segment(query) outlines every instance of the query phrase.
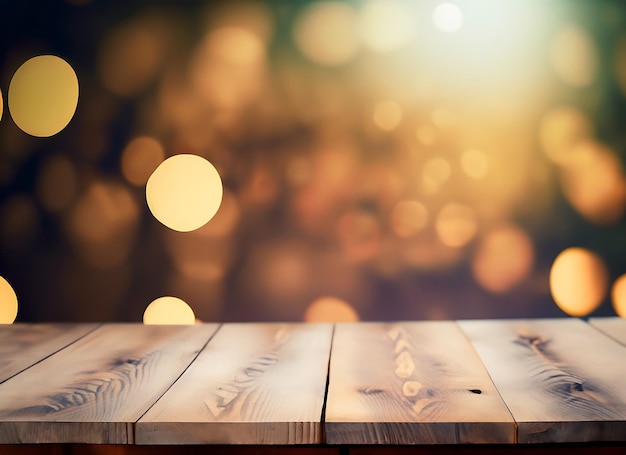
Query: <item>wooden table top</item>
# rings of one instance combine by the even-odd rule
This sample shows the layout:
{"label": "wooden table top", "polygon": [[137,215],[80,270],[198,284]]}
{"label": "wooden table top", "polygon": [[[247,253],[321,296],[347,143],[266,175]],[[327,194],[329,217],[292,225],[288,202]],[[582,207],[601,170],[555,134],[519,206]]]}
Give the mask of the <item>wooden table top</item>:
{"label": "wooden table top", "polygon": [[577,319],[497,320],[337,324],[275,323],[200,324],[191,326],[146,326],[138,324],[19,324],[0,326],[0,444],[55,443],[129,444],[337,444],[341,445],[388,444],[480,444],[626,442],[626,318],[593,318],[587,322]]}

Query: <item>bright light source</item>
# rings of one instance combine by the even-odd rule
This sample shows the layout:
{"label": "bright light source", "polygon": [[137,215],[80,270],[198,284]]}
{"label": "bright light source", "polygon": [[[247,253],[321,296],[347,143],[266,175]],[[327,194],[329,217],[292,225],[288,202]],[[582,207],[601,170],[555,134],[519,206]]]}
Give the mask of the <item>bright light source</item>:
{"label": "bright light source", "polygon": [[205,159],[199,156],[187,154],[174,155],[161,163],[149,178],[146,187],[146,197],[149,208],[155,217],[163,224],[176,231],[186,232],[198,229],[209,221],[216,213],[221,203],[223,192],[221,179],[215,167]]}
{"label": "bright light source", "polygon": [[463,14],[461,10],[457,5],[450,3],[442,3],[435,8],[432,18],[436,27],[445,32],[451,33],[457,31],[461,28],[463,21]]}
{"label": "bright light source", "polygon": [[18,300],[15,292],[7,280],[0,276],[0,324],[12,324],[16,318],[18,311]]}
{"label": "bright light source", "polygon": [[181,299],[170,296],[166,296],[153,300],[148,306],[144,312],[143,321],[144,325],[193,325],[195,322],[195,314],[189,305]]}

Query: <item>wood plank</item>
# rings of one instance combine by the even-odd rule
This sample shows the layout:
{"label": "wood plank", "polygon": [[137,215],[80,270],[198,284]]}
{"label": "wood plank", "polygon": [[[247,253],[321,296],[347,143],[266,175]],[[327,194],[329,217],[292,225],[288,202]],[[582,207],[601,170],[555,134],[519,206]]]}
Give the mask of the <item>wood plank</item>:
{"label": "wood plank", "polygon": [[143,444],[312,444],[323,442],[321,418],[324,399],[333,326],[329,324],[225,324],[182,377],[136,424],[136,443]]}
{"label": "wood plank", "polygon": [[0,383],[47,357],[62,349],[98,327],[98,324],[11,324],[9,325],[0,325]]}
{"label": "wood plank", "polygon": [[173,383],[196,356],[218,327],[214,324],[187,326],[146,326],[139,324],[113,324],[100,327],[75,343],[8,380],[0,385],[0,443],[63,443],[74,442],[108,444],[133,443],[133,424]]}
{"label": "wood plank", "polygon": [[604,317],[600,318],[590,318],[589,323],[596,328],[625,346],[626,344],[626,318],[614,317]]}
{"label": "wood plank", "polygon": [[326,412],[326,439],[329,444],[448,444],[471,443],[514,443],[515,424],[480,360],[463,334],[454,322],[434,322],[338,324],[335,329],[332,351]]}
{"label": "wood plank", "polygon": [[460,321],[460,325],[474,345],[518,425],[518,442],[523,443],[551,443],[599,441],[626,441],[626,349],[579,319],[555,319],[550,320],[470,321]]}

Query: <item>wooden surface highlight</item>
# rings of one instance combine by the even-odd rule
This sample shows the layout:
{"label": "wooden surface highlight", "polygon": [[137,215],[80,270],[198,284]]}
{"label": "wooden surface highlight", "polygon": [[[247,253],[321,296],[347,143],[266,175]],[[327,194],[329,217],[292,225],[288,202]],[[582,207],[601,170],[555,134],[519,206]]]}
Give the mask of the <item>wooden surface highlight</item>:
{"label": "wooden surface highlight", "polygon": [[594,327],[620,343],[626,346],[626,318],[614,317],[605,317],[601,318],[590,318],[589,323]]}
{"label": "wooden surface highlight", "polygon": [[478,357],[463,334],[453,322],[405,322],[394,324],[371,323],[337,324],[333,341],[326,412],[326,437],[329,444],[449,444],[472,443],[514,443],[515,424]]}
{"label": "wooden surface highlight", "polygon": [[214,324],[190,326],[147,326],[135,324],[110,324],[98,328],[71,345],[0,384],[0,444],[27,443],[56,443],[77,442],[105,444],[122,444],[133,443],[133,424],[171,385],[192,361],[214,333],[218,326]]}
{"label": "wooden surface highlight", "polygon": [[176,384],[136,424],[136,443],[143,444],[314,444],[323,442],[321,418],[324,399],[333,326],[329,324],[225,324]]}
{"label": "wooden surface highlight", "polygon": [[547,443],[601,441],[626,441],[626,348],[578,319],[554,319],[550,320],[462,321],[458,323],[472,342],[487,368],[495,384],[517,422],[519,443]]}
{"label": "wooden surface highlight", "polygon": [[9,325],[0,325],[0,383],[47,357],[64,348],[98,327],[98,324],[11,324]]}

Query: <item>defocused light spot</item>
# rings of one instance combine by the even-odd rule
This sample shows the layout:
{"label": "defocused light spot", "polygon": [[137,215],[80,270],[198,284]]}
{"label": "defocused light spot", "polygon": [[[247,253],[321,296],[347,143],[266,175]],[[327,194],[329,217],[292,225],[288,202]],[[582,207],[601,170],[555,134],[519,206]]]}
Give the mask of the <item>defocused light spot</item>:
{"label": "defocused light spot", "polygon": [[454,126],[457,121],[455,114],[447,108],[443,106],[438,106],[431,112],[431,118],[434,125],[438,128],[443,130],[448,129]]}
{"label": "defocused light spot", "polygon": [[162,223],[173,230],[185,232],[195,230],[208,222],[215,214],[219,208],[223,193],[221,178],[213,165],[203,158],[195,155],[182,154],[170,157],[160,164],[148,180],[146,187],[146,196],[148,205],[153,215]]}
{"label": "defocused light spot", "polygon": [[361,11],[359,19],[359,29],[362,41],[370,50],[378,52],[384,52],[391,51],[407,43],[413,38],[415,31],[415,26],[412,19],[412,15],[406,9],[401,2],[390,0],[369,0],[364,6]]}
{"label": "defocused light spot", "polygon": [[567,25],[556,35],[552,43],[550,57],[554,69],[564,82],[575,87],[584,87],[590,85],[595,77],[597,70],[597,56],[595,47],[588,32],[579,26],[573,25]]}
{"label": "defocused light spot", "polygon": [[31,197],[24,194],[16,194],[9,197],[0,208],[0,241],[4,251],[20,252],[19,251],[33,246],[35,240],[38,234],[40,226],[40,221],[37,207],[34,201]]}
{"label": "defocused light spot", "polygon": [[583,248],[573,247],[562,251],[553,262],[550,274],[550,288],[552,296],[559,308],[569,315],[578,317],[588,315],[600,305],[607,291],[608,281],[608,274],[606,266],[602,259],[594,253]]}
{"label": "defocused light spot", "polygon": [[139,215],[139,206],[127,187],[114,183],[94,182],[78,200],[68,215],[68,226],[71,239],[83,259],[92,265],[101,268],[111,268],[119,266],[127,260],[134,238]]}
{"label": "defocused light spot", "polygon": [[423,145],[427,146],[432,145],[436,141],[437,135],[436,131],[434,127],[430,125],[421,125],[416,131],[416,137],[419,142]]}
{"label": "defocused light spot", "polygon": [[423,181],[422,181],[424,189],[427,193],[434,193],[438,191],[439,187],[449,179],[451,173],[451,169],[449,163],[445,159],[437,157],[439,158],[433,158],[425,163],[422,174]]}
{"label": "defocused light spot", "polygon": [[156,299],[150,303],[144,312],[143,319],[143,323],[147,325],[194,325],[196,319],[193,311],[187,303],[177,297],[166,296]]}
{"label": "defocused light spot", "polygon": [[472,262],[472,271],[478,283],[485,289],[494,293],[504,293],[522,281],[529,273],[533,264],[534,252],[532,243],[528,235],[518,227],[512,226],[504,226],[490,231],[480,242]]}
{"label": "defocused light spot", "polygon": [[407,238],[414,236],[426,226],[428,219],[428,212],[425,206],[421,203],[417,201],[405,200],[397,203],[394,207],[391,216],[391,227],[393,231],[398,237]]}
{"label": "defocused light spot", "polygon": [[16,319],[18,311],[18,302],[16,294],[12,287],[4,277],[0,276],[0,324],[12,324]]}
{"label": "defocused light spot", "polygon": [[435,227],[439,238],[444,245],[451,247],[461,247],[467,244],[474,236],[477,230],[477,224],[476,215],[473,209],[466,205],[455,203],[449,203],[442,208],[437,217]]}
{"label": "defocused light spot", "polygon": [[452,3],[443,3],[438,5],[433,12],[432,19],[436,27],[442,31],[450,33],[458,31],[461,27],[463,23],[463,14],[460,8],[456,5]]}
{"label": "defocused light spot", "polygon": [[380,247],[381,237],[379,222],[372,214],[366,211],[358,209],[351,209],[342,215],[337,222],[337,233],[340,244],[349,257],[354,260],[361,261],[372,259],[378,252]]}
{"label": "defocused light spot", "polygon": [[561,170],[561,180],[564,194],[569,203],[582,215],[590,221],[599,224],[612,224],[618,221],[623,217],[626,206],[626,182],[621,163],[614,152],[596,143],[587,142],[578,144],[573,154],[578,157],[578,161]]}
{"label": "defocused light spot", "polygon": [[2,118],[4,106],[4,102],[3,99],[2,91],[0,88],[0,121]]}
{"label": "defocused light spot", "polygon": [[330,66],[338,66],[346,63],[354,57],[358,49],[358,38],[356,32],[356,14],[353,8],[345,3],[332,1],[313,2],[301,13],[296,22],[293,31],[295,41],[302,54],[315,63]]}
{"label": "defocused light spot", "polygon": [[619,317],[626,318],[626,274],[622,274],[614,283],[611,292],[612,301],[613,307],[616,313]]}
{"label": "defocused light spot", "polygon": [[579,142],[584,141],[592,137],[593,132],[590,120],[581,110],[568,106],[563,106],[549,110],[541,119],[539,134],[539,140],[546,154],[550,160],[559,165],[568,165],[578,160],[575,147]]}
{"label": "defocused light spot", "polygon": [[264,70],[266,58],[265,45],[262,39],[252,31],[242,27],[225,26],[210,30],[200,44],[191,62],[191,78],[192,84],[205,101],[224,109],[234,109],[251,100],[260,94],[264,85]]}
{"label": "defocused light spot", "polygon": [[390,131],[396,128],[401,121],[403,116],[402,109],[398,103],[386,100],[379,103],[374,107],[373,119],[376,125],[383,131]]}
{"label": "defocused light spot", "polygon": [[270,40],[274,27],[274,22],[273,13],[267,3],[263,3],[253,0],[247,0],[234,3],[226,2],[222,2],[216,10],[213,6],[208,8],[207,23],[207,28],[236,27],[249,30],[254,34],[260,38],[266,43]]}
{"label": "defocused light spot", "polygon": [[62,211],[71,205],[77,196],[78,184],[78,176],[74,165],[69,159],[63,156],[56,156],[47,160],[44,164],[39,174],[37,181],[36,191],[39,201],[44,208],[50,212],[54,213]]}
{"label": "defocused light spot", "polygon": [[42,55],[30,59],[21,65],[12,77],[9,87],[8,96],[8,107],[12,117],[18,127],[28,134],[39,137],[48,137],[58,133],[65,128],[72,118],[77,107],[79,92],[79,88],[77,76],[71,66],[61,58],[50,55]]}
{"label": "defocused light spot", "polygon": [[197,232],[203,236],[212,237],[225,237],[233,233],[241,218],[241,209],[240,204],[236,196],[232,192],[224,190],[222,201],[218,210],[210,222],[201,227]]}
{"label": "defocused light spot", "polygon": [[145,185],[151,175],[158,166],[165,158],[165,153],[161,144],[155,139],[150,137],[142,136],[131,140],[123,150],[121,161],[121,169],[124,176],[129,182],[137,186],[141,186]]}
{"label": "defocused light spot", "polygon": [[310,304],[305,313],[304,318],[304,322],[317,323],[322,323],[326,322],[330,323],[355,322],[359,320],[358,314],[350,304],[341,299],[334,297],[322,297]]}
{"label": "defocused light spot", "polygon": [[460,163],[463,170],[468,177],[475,179],[482,179],[487,175],[489,168],[489,162],[486,155],[482,151],[471,149],[463,153],[460,158]]}

